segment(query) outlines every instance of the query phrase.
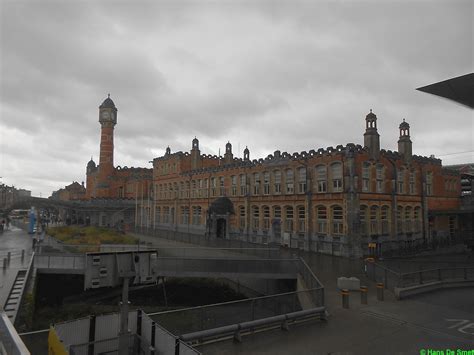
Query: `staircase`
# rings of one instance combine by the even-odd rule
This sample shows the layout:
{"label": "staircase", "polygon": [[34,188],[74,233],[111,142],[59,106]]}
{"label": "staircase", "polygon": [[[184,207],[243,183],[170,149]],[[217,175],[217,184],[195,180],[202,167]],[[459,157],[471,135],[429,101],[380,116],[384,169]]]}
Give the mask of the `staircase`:
{"label": "staircase", "polygon": [[23,270],[19,270],[4,306],[4,310],[10,321],[14,324],[16,317],[20,304],[25,286],[26,280],[27,270],[25,269]]}

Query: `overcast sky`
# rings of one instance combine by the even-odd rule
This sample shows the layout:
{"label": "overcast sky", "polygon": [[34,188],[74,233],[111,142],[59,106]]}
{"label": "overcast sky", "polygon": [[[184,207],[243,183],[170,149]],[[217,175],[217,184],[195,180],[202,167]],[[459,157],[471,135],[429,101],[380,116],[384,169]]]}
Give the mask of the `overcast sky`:
{"label": "overcast sky", "polygon": [[109,92],[118,109],[118,123],[115,129],[115,165],[151,167],[150,160],[163,154],[168,144],[173,152],[190,150],[193,137],[198,137],[202,154],[218,154],[230,140],[236,157],[248,145],[251,159],[263,157],[276,150],[294,152],[349,143],[363,144],[366,114],[372,109],[377,115],[382,148],[396,150],[400,123],[404,117],[410,123],[414,154],[441,157],[444,164],[473,162],[474,138],[473,111],[450,101],[420,92],[416,88],[473,71],[473,1],[421,1],[198,1],[35,1],[1,0],[0,94],[0,182],[32,190],[33,195],[44,197],[74,181],[85,181],[86,164],[92,155],[98,163],[100,131],[98,108]]}

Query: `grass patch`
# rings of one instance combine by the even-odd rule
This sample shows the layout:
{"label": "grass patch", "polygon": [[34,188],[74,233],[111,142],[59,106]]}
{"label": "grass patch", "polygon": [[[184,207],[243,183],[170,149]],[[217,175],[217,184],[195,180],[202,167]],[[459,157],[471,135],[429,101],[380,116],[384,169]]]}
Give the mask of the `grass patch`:
{"label": "grass patch", "polygon": [[128,235],[123,234],[107,228],[92,227],[65,226],[61,227],[54,227],[48,228],[47,233],[53,237],[67,244],[81,245],[82,244],[90,245],[111,244],[137,244],[138,239]]}

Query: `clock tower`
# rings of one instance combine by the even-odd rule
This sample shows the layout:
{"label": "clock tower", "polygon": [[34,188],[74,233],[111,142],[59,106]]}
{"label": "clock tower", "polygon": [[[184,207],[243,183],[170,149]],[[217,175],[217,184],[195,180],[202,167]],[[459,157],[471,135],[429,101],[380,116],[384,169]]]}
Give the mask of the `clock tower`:
{"label": "clock tower", "polygon": [[104,188],[108,186],[107,177],[113,174],[114,168],[114,162],[113,158],[114,150],[114,127],[117,122],[117,109],[109,94],[108,96],[99,107],[99,121],[101,125],[100,155],[99,164],[99,185]]}

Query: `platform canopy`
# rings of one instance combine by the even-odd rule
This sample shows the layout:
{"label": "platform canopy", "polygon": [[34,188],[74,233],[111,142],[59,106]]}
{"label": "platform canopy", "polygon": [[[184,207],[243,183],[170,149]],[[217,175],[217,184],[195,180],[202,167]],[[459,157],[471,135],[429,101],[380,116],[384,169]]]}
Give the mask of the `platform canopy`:
{"label": "platform canopy", "polygon": [[462,76],[457,77],[443,81],[429,85],[423,87],[417,88],[417,90],[439,96],[446,98],[467,106],[474,109],[474,73],[470,73]]}

